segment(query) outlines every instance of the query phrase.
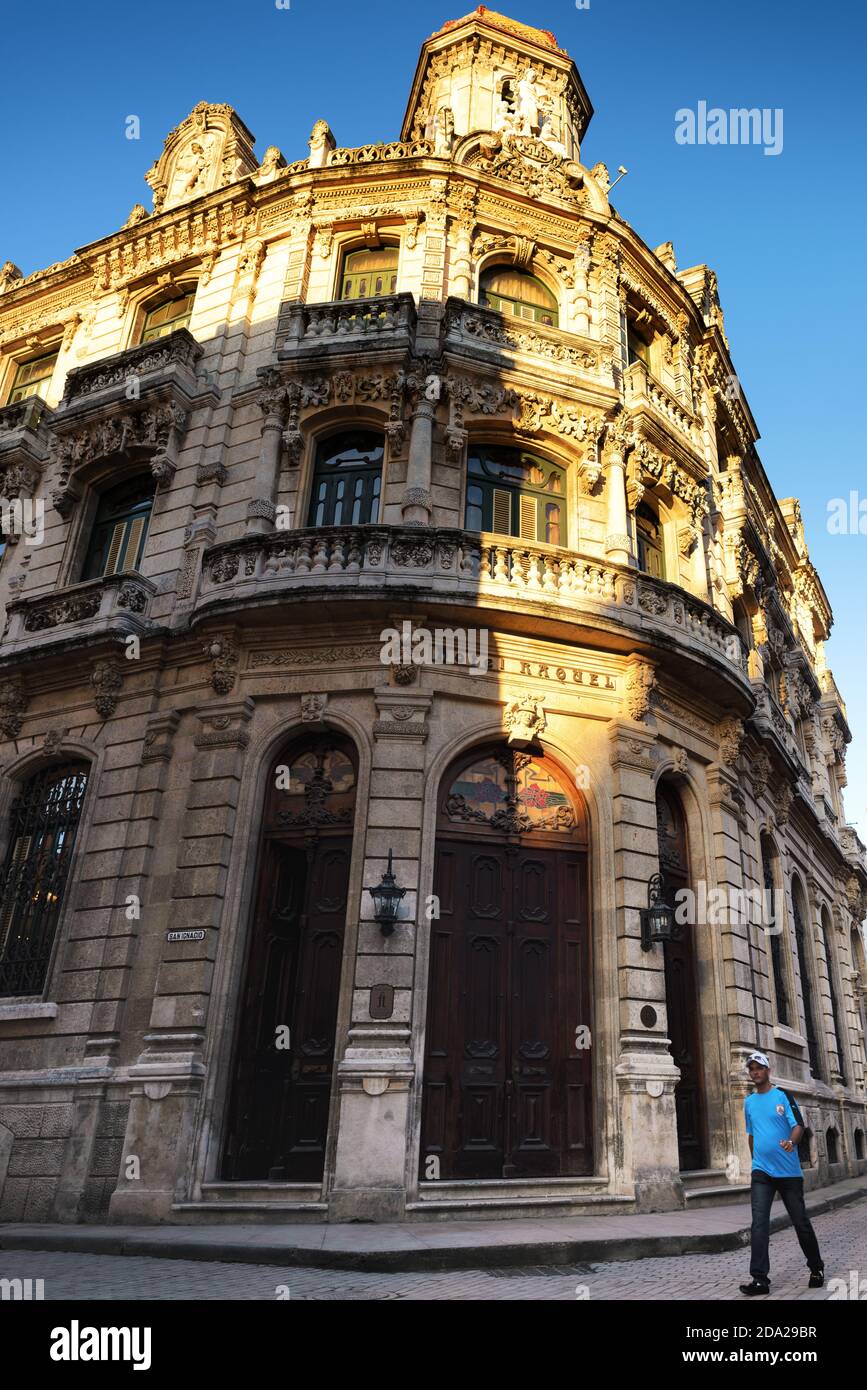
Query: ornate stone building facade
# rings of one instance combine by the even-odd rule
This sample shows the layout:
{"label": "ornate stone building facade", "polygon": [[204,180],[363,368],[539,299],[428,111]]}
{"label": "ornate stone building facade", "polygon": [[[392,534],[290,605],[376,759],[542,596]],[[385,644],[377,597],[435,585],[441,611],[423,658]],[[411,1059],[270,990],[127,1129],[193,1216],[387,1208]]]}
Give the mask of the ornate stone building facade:
{"label": "ornate stone building facade", "polygon": [[[760,1045],[808,1118],[802,1157],[811,1184],[865,1171],[865,850],[842,811],[847,712],[824,657],[832,612],[807,548],[797,500],[774,497],[756,450],[757,429],[730,360],[715,276],[706,266],[678,269],[670,242],[651,251],[609,204],[606,166],[580,162],[592,106],[574,65],[552,36],[479,8],[424,43],[399,140],[347,149],[317,120],[307,158],[289,161],[272,145],[258,164],[251,134],[231,107],[201,103],[170,135],[148,175],[154,210],[136,205],[121,230],[26,278],[8,261],[0,274],[0,447],[6,549],[0,573],[0,761],[0,1216],[7,1220],[433,1219],[447,1215],[658,1210],[745,1191],[750,1163],[742,1122],[745,1054]],[[639,915],[658,870],[679,930],[665,943],[643,940]],[[393,924],[371,894],[389,872],[402,895]],[[43,517],[41,543],[22,524]]]}

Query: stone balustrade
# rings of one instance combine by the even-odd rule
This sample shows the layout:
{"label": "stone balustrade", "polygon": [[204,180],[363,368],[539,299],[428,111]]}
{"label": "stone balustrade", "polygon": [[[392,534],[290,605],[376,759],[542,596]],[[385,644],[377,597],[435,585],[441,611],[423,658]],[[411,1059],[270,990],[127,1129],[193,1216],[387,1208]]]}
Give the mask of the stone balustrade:
{"label": "stone balustrade", "polygon": [[291,303],[284,305],[280,315],[277,337],[281,355],[290,354],[302,345],[307,356],[314,340],[325,346],[340,348],[349,340],[369,341],[377,346],[394,340],[408,345],[414,334],[417,315],[412,294],[401,294],[362,299],[331,301],[320,303]]}
{"label": "stone balustrade", "polygon": [[275,599],[284,593],[390,590],[423,592],[430,601],[472,602],[579,622],[591,612],[658,640],[661,636],[721,659],[747,683],[746,651],[736,630],[707,604],[675,585],[562,548],[447,528],[424,529],[374,526],[285,531],[213,547],[205,553],[196,613],[231,603]]}
{"label": "stone balustrade", "polygon": [[612,383],[611,352],[602,344],[586,337],[542,324],[508,319],[499,311],[451,297],[447,302],[445,318],[445,341],[451,346],[464,346],[478,359],[491,360],[503,365],[523,355],[539,358],[583,374],[605,374],[608,386]]}
{"label": "stone balustrade", "polygon": [[624,375],[624,389],[626,405],[631,410],[645,403],[651,414],[662,420],[687,439],[694,449],[698,444],[698,432],[697,421],[676,397],[649,373],[644,363],[638,359],[630,365]]}
{"label": "stone balustrade", "polygon": [[156,584],[135,572],[121,572],[70,586],[50,593],[18,598],[9,603],[7,611],[7,627],[0,643],[0,657],[6,657],[21,647],[29,651],[40,647],[107,636],[121,637],[152,630],[148,615]]}

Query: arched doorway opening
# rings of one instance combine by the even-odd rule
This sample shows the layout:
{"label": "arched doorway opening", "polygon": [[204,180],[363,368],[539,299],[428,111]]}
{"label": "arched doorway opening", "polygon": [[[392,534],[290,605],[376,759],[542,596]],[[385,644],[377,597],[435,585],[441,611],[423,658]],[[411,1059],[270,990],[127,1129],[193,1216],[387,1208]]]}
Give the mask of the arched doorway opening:
{"label": "arched doorway opening", "polygon": [[587,874],[587,814],[582,799],[550,758],[499,744],[463,755],[446,773],[440,789],[434,887],[440,915],[431,922],[430,968],[423,1089],[421,1175],[430,1177],[432,1157],[441,1179],[504,1179],[588,1174],[593,1172],[591,1057],[590,937]]}
{"label": "arched doorway opening", "polygon": [[[675,1103],[680,1171],[692,1171],[707,1167],[706,1124],[700,1034],[700,1015],[694,934],[697,923],[689,920],[679,940],[666,942],[663,948],[668,1029],[672,1055],[681,1075],[675,1089]],[[657,788],[656,802],[659,862],[667,900],[676,909],[676,896],[679,890],[691,888],[687,827],[680,798],[674,788],[664,783]]]}
{"label": "arched doorway opening", "polygon": [[356,753],[348,739],[326,733],[294,741],[274,760],[269,777],[262,825],[256,893],[233,1068],[229,1118],[223,1156],[223,1177],[228,1180],[317,1181],[323,1176],[335,1045],[335,1036],[351,856],[357,774]]}

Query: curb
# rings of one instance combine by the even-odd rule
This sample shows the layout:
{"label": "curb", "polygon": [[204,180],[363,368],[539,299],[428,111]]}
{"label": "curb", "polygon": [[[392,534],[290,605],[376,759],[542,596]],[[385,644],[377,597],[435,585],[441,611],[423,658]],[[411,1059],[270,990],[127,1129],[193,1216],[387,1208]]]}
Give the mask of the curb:
{"label": "curb", "polygon": [[[430,1247],[394,1250],[326,1250],[309,1247],[220,1240],[216,1235],[208,1242],[187,1240],[180,1233],[170,1241],[146,1235],[124,1236],[122,1228],[97,1233],[81,1227],[43,1233],[8,1233],[0,1226],[0,1250],[30,1250],[281,1266],[354,1271],[366,1273],[408,1273],[543,1265],[554,1266],[593,1262],[597,1263],[726,1252],[750,1245],[750,1227],[746,1226],[733,1231],[719,1233],[557,1240],[509,1245]],[[812,1218],[867,1198],[867,1193],[856,1191],[829,1196],[807,1206],[808,1215]],[[791,1225],[783,1212],[770,1221],[771,1234]]]}

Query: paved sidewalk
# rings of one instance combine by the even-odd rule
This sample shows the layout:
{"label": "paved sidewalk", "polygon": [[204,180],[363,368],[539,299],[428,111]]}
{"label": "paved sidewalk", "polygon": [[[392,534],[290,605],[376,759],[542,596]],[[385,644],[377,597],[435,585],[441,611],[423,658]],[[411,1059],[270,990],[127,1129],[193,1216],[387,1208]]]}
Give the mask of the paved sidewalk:
{"label": "paved sidewalk", "polygon": [[[90,1225],[0,1224],[0,1250],[42,1250],[374,1272],[407,1272],[624,1261],[736,1250],[749,1244],[750,1216],[749,1202],[657,1214],[379,1224],[94,1226]],[[863,1176],[806,1194],[806,1207],[813,1217],[867,1198],[867,1177]],[[791,1225],[778,1197],[772,1210],[771,1232],[782,1230]]]}

